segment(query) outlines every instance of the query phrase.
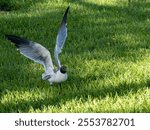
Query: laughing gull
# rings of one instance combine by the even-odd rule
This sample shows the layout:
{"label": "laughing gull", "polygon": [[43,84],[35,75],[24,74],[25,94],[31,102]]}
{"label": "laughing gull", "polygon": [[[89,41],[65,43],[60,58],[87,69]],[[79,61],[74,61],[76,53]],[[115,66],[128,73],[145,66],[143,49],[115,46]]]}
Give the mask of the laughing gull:
{"label": "laughing gull", "polygon": [[67,37],[67,16],[69,8],[70,7],[68,7],[65,12],[61,23],[59,29],[56,40],[56,44],[54,50],[54,55],[55,63],[57,67],[56,71],[54,68],[54,66],[51,57],[51,55],[49,51],[43,46],[38,43],[28,40],[27,39],[12,35],[5,35],[7,39],[14,43],[17,48],[20,52],[21,54],[30,59],[38,63],[42,64],[45,70],[46,71],[42,74],[42,78],[43,80],[47,80],[51,83],[50,84],[56,83],[60,83],[63,82],[67,80],[67,70],[66,66],[62,66],[59,59],[59,55],[61,52],[63,48],[65,41]]}

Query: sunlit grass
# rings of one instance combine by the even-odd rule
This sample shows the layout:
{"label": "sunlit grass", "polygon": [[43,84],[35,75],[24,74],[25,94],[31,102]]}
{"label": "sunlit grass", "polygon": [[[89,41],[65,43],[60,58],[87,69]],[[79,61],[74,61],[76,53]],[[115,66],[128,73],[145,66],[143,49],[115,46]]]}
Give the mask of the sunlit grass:
{"label": "sunlit grass", "polygon": [[[18,2],[17,8],[12,8],[9,10],[4,10],[0,11],[0,94],[0,112],[150,112],[150,43],[149,45],[150,35],[150,1],[144,2],[133,2],[129,5],[128,0],[83,0],[79,1],[71,0],[34,0],[25,1],[12,0],[12,6],[16,2]],[[53,59],[53,50],[59,25],[63,14],[69,4],[70,8],[68,16],[68,37],[62,53],[60,57],[62,64],[68,66],[68,80],[62,84],[63,88],[62,93],[59,94],[60,89],[58,84],[53,85],[53,94],[51,91],[50,85],[48,81],[43,81],[41,76],[44,71],[43,67],[21,56],[14,46],[4,38],[4,34],[12,34],[24,37],[40,43],[49,49]],[[0,1],[0,7],[2,4]]]}

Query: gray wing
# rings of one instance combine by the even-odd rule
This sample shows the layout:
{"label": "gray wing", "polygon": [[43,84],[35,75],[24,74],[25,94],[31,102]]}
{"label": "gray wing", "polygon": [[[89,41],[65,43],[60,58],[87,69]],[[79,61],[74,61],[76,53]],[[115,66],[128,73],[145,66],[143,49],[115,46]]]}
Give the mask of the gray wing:
{"label": "gray wing", "polygon": [[34,61],[43,65],[45,69],[45,72],[51,74],[49,75],[53,75],[54,71],[53,73],[54,68],[53,65],[51,58],[50,52],[44,47],[41,45],[37,43],[31,42],[33,41],[26,40],[26,39],[11,35],[6,35],[6,38],[12,42],[13,43],[14,43],[17,48],[20,52],[21,54],[30,59]]}
{"label": "gray wing", "polygon": [[61,66],[60,62],[59,57],[58,57],[61,52],[64,45],[65,41],[67,37],[67,21],[66,23],[67,19],[67,16],[69,8],[69,6],[66,10],[61,23],[59,30],[57,35],[55,48],[54,51],[55,64],[56,64],[59,69]]}

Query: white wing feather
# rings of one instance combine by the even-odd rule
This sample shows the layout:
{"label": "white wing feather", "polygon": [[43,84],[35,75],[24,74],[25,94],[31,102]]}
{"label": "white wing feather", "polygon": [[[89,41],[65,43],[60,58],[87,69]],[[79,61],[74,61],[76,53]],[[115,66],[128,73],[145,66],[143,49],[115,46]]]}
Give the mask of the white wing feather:
{"label": "white wing feather", "polygon": [[62,67],[61,66],[61,64],[59,58],[60,57],[58,57],[62,50],[67,37],[67,21],[66,23],[67,19],[67,16],[69,8],[69,6],[66,10],[61,23],[57,36],[56,41],[55,49],[54,50],[54,54],[55,62],[58,68]]}
{"label": "white wing feather", "polygon": [[20,52],[21,54],[30,59],[34,61],[43,65],[45,70],[45,74],[46,73],[50,75],[53,75],[54,73],[54,69],[53,64],[52,62],[50,53],[46,48],[39,44],[31,41],[27,40],[26,39],[11,35],[6,35],[6,38],[15,44],[15,45]]}

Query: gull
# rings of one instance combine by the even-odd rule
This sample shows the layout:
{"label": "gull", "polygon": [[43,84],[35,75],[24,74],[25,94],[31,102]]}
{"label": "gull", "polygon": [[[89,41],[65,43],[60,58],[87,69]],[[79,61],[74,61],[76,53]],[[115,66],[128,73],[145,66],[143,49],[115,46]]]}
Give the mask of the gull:
{"label": "gull", "polygon": [[69,5],[65,12],[62,20],[60,25],[56,40],[56,44],[54,50],[54,55],[55,63],[57,67],[57,69],[54,69],[54,66],[52,60],[51,55],[48,49],[43,46],[40,44],[27,39],[12,35],[5,35],[6,39],[10,40],[17,48],[17,50],[19,50],[21,54],[30,59],[42,65],[43,65],[45,71],[42,75],[42,79],[44,80],[48,80],[50,83],[51,84],[56,83],[60,83],[60,87],[61,86],[61,82],[63,82],[67,80],[67,67],[62,65],[61,64],[59,59],[59,55],[62,51],[63,47],[67,37],[67,16],[69,8]]}

